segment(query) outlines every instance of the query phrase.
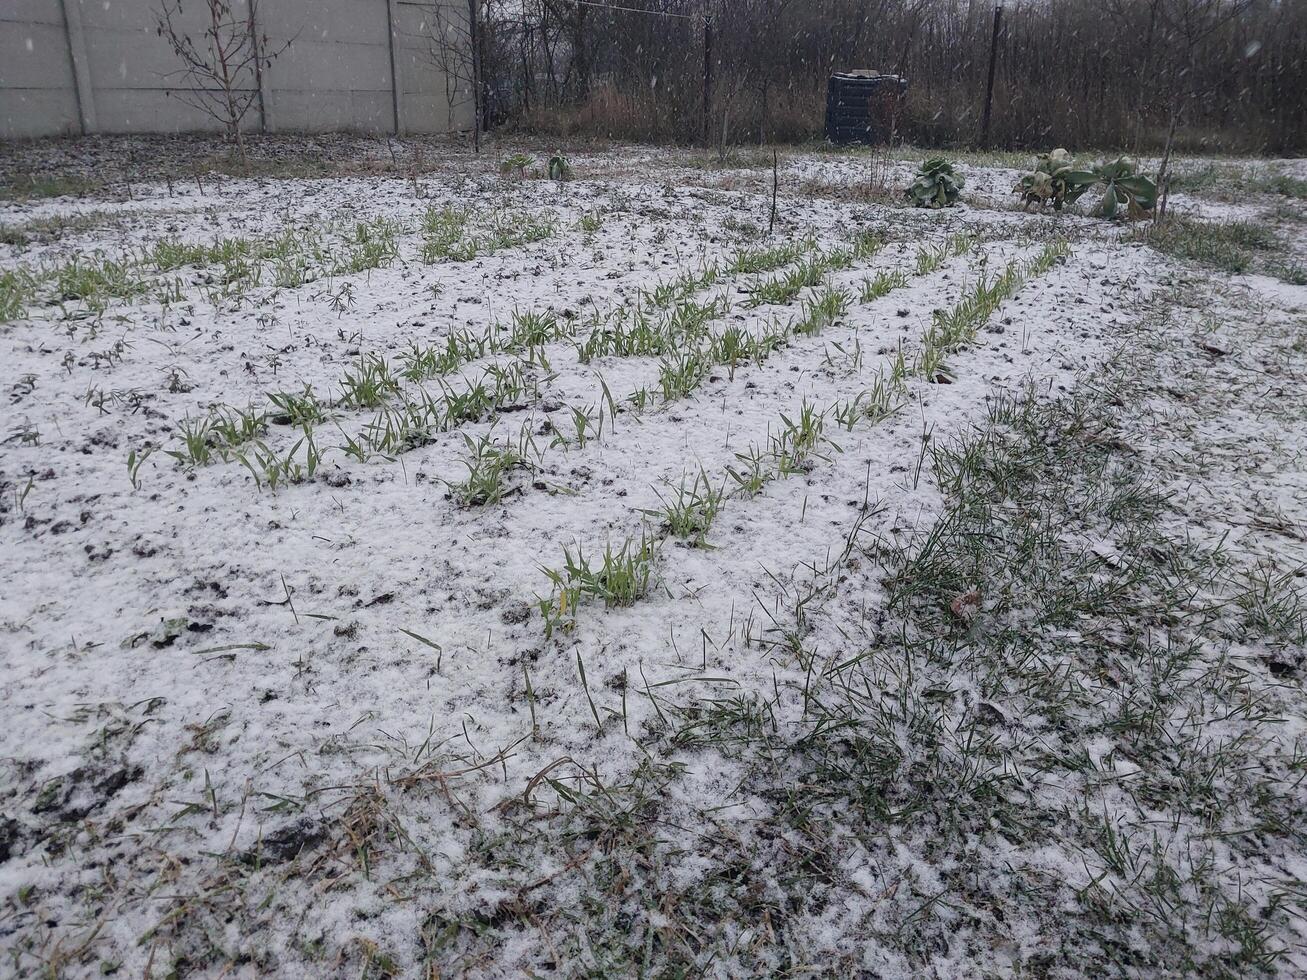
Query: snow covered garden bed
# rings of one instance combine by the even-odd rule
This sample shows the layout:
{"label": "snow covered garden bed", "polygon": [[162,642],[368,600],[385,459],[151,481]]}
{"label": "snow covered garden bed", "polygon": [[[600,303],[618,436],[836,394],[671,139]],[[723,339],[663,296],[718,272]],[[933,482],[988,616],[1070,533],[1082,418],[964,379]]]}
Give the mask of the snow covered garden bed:
{"label": "snow covered garden bed", "polygon": [[[130,193],[0,204],[0,379],[7,402],[0,437],[0,969],[13,975],[250,976],[759,975],[1214,974],[1304,970],[1304,587],[1307,287],[1262,275],[1235,276],[1160,255],[1128,227],[1080,216],[1023,213],[1010,198],[1011,172],[971,165],[968,204],[936,214],[864,193],[857,154],[787,153],[773,231],[768,167],[706,166],[684,154],[634,148],[574,157],[574,180],[521,179],[463,156],[421,175],[138,181]],[[1229,221],[1221,203],[1180,197],[1194,215]],[[1286,269],[1302,224],[1286,224]]]}

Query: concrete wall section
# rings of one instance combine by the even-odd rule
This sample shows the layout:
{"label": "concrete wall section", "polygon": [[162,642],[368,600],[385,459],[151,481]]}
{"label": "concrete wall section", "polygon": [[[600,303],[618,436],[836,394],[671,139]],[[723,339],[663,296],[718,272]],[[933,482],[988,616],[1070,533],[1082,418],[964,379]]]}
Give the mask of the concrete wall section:
{"label": "concrete wall section", "polygon": [[394,120],[390,57],[390,37],[387,0],[327,0],[317,3],[264,2],[258,6],[261,31],[266,34],[269,53],[280,52],[264,74],[270,130],[299,130],[348,129],[372,132],[394,132]]}
{"label": "concrete wall section", "polygon": [[[468,9],[465,3],[435,3],[430,0],[393,0],[394,48],[403,131],[422,133],[472,129],[474,107],[465,52],[442,52],[437,36],[443,33],[452,45],[465,43]],[[446,62],[462,62],[458,70],[447,73],[442,69]]]}
{"label": "concrete wall section", "polygon": [[[214,130],[223,128],[208,113],[168,94],[170,89],[190,89],[195,83],[180,71],[181,63],[165,38],[158,36],[156,5],[152,0],[119,0],[107,4],[100,0],[67,0],[80,8],[99,131],[123,133]],[[177,30],[193,38],[198,48],[204,48],[204,31],[208,27],[207,6],[202,2],[185,2],[173,21]],[[240,88],[251,89],[253,77],[241,77]],[[244,2],[237,0],[236,15],[243,18],[245,14]],[[257,117],[247,120],[257,126]]]}
{"label": "concrete wall section", "polygon": [[[441,132],[471,127],[472,105],[466,81],[447,83],[431,52],[430,30],[443,19],[467,16],[465,0],[261,0],[256,9],[257,33],[275,60],[262,73],[262,99],[255,98],[243,125],[249,131]],[[157,32],[159,0],[0,0],[0,138],[88,132],[113,133],[211,131],[223,129],[221,122],[193,104],[201,99],[167,40]],[[173,23],[203,49],[209,12],[205,0],[188,0]],[[258,96],[260,80],[248,71],[238,81],[242,91]],[[237,18],[244,19],[249,0],[233,0]]]}
{"label": "concrete wall section", "polygon": [[0,0],[0,135],[15,137],[81,132],[81,127],[75,79],[61,0]]}

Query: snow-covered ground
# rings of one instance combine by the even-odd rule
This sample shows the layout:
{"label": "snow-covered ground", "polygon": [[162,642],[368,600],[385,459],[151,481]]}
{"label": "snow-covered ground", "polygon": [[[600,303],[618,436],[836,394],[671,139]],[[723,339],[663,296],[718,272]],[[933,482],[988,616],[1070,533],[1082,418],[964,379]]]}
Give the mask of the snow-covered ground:
{"label": "snow-covered ground", "polygon": [[[1298,598],[1307,514],[1302,410],[1306,287],[1180,266],[1102,220],[1024,213],[1012,205],[1013,170],[968,168],[968,204],[936,214],[862,195],[862,157],[793,152],[782,159],[776,228],[770,233],[770,169],[690,166],[681,154],[637,148],[574,156],[568,183],[505,176],[464,156],[422,176],[136,182],[131,195],[0,204],[0,225],[42,230],[0,252],[19,309],[0,326],[0,382],[8,400],[0,436],[0,972],[130,976],[629,975],[682,961],[714,976],[795,970],[866,976],[1076,970],[1074,955],[1041,959],[1114,876],[1131,885],[1132,840],[1121,869],[1101,869],[1060,836],[984,823],[937,840],[899,813],[880,837],[820,842],[753,785],[759,760],[701,720],[731,704],[784,737],[808,719],[815,663],[841,663],[890,642],[902,612],[888,558],[953,512],[931,450],[976,437],[1008,395],[1049,405],[1100,392],[1105,371],[1136,384],[1118,439],[1174,507],[1166,530],[1232,550],[1231,566],[1260,569]],[[1210,893],[1185,897],[1227,917],[1237,892],[1282,970],[1302,969],[1303,818],[1279,811],[1273,854],[1217,857]],[[1203,655],[1210,672],[1233,656],[1281,727],[1255,750],[1281,758],[1275,800],[1303,807],[1301,651],[1253,633]],[[1142,928],[1120,923],[1109,899],[1097,955],[1134,973],[1212,971],[1254,940],[1185,923],[1187,966]],[[1115,729],[1040,717],[1024,733],[1123,782],[1151,762],[1114,747]],[[747,903],[752,873],[724,874],[697,841],[739,840],[743,868],[769,867],[775,846],[813,850],[812,880],[774,881]],[[1119,787],[1097,796],[1047,766],[1015,772],[1026,805],[1129,807]],[[1007,269],[1022,273],[961,339],[940,346],[934,329]],[[1007,904],[979,913],[954,876],[972,858],[975,873],[1008,867]],[[951,666],[927,695],[1010,710]],[[1266,200],[1238,206],[1177,196],[1173,207],[1214,220],[1254,218]],[[956,620],[983,620],[992,598],[981,581],[953,601]],[[814,282],[766,303],[755,290],[807,263]],[[1149,401],[1173,389],[1189,423],[1164,432]],[[1211,720],[1210,736],[1254,752],[1236,728],[1252,710]],[[628,355],[612,339],[640,323],[664,345]],[[760,342],[734,365],[715,353],[735,328]],[[1021,898],[1031,879],[1063,881],[1056,908]],[[665,511],[679,497],[705,532],[678,537]],[[1191,809],[1153,796],[1143,827]],[[315,418],[294,419],[280,394],[312,395]],[[663,888],[644,903],[627,887],[656,868]],[[838,883],[844,897],[812,909],[795,898]],[[890,698],[896,678],[868,675],[864,696]],[[1130,542],[1095,541],[1111,568]],[[600,571],[605,552],[634,559],[626,570]],[[186,253],[227,239],[226,253]]]}

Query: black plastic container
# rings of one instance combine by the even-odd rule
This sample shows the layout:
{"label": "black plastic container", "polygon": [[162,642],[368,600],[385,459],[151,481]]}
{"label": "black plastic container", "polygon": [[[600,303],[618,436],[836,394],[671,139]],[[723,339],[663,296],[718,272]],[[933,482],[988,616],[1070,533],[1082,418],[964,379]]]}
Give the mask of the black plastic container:
{"label": "black plastic container", "polygon": [[860,143],[867,144],[881,144],[891,142],[908,82],[903,77],[870,71],[836,73],[829,78],[826,114],[826,138],[836,144]]}

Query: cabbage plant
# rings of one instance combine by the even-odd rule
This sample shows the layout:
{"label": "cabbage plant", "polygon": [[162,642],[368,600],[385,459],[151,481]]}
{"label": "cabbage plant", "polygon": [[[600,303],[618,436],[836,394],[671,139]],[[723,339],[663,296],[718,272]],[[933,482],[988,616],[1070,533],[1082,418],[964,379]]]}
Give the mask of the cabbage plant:
{"label": "cabbage plant", "polygon": [[1038,157],[1033,171],[1022,176],[1012,191],[1022,197],[1023,204],[1052,205],[1060,211],[1066,203],[1075,201],[1095,186],[1103,186],[1103,196],[1092,214],[1113,219],[1123,206],[1130,217],[1143,217],[1153,210],[1157,197],[1157,186],[1151,179],[1135,173],[1135,163],[1129,156],[1121,156],[1113,161],[1101,163],[1091,170],[1077,170],[1068,152],[1060,148]]}
{"label": "cabbage plant", "polygon": [[905,195],[918,207],[940,208],[954,205],[958,201],[961,190],[965,183],[964,179],[947,160],[941,157],[935,157],[924,161],[911,184],[905,190]]}
{"label": "cabbage plant", "polygon": [[1124,206],[1129,217],[1134,218],[1143,217],[1153,210],[1159,194],[1155,182],[1145,176],[1136,174],[1134,161],[1129,156],[1120,156],[1115,161],[1101,164],[1088,174],[1091,179],[1084,186],[1085,190],[1096,185],[1103,185],[1104,191],[1100,204],[1093,213],[1101,217],[1114,218],[1120,207]]}
{"label": "cabbage plant", "polygon": [[1071,193],[1067,180],[1067,176],[1075,172],[1070,154],[1062,147],[1037,157],[1034,170],[1022,176],[1012,192],[1020,194],[1024,205],[1035,204],[1042,206],[1052,203],[1055,209],[1061,210],[1068,199],[1073,200],[1079,193]]}

